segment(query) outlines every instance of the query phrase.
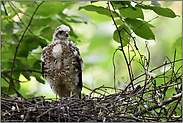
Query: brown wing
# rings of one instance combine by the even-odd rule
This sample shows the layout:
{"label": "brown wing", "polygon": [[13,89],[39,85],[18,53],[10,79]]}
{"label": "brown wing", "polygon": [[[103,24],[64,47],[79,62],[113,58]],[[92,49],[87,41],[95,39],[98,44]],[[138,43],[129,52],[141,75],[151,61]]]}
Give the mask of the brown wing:
{"label": "brown wing", "polygon": [[42,61],[41,65],[42,67],[42,77],[44,78],[45,77],[44,74],[44,64],[46,64]]}
{"label": "brown wing", "polygon": [[77,47],[72,45],[73,50],[74,48],[73,52],[75,52],[74,55],[75,53],[75,58],[77,63],[76,66],[76,67],[78,70],[78,75],[79,81],[77,87],[81,88],[80,89],[79,98],[81,98],[81,92],[83,84],[82,83],[82,69],[83,61],[80,55],[79,50]]}
{"label": "brown wing", "polygon": [[42,72],[42,77],[44,78],[45,77],[44,72],[45,68],[44,70],[45,62],[45,56],[44,58],[46,51],[44,51],[48,48],[44,48],[41,55],[41,59],[42,63],[41,62]]}
{"label": "brown wing", "polygon": [[[82,91],[82,85],[83,87],[82,82],[82,75],[81,62],[82,59],[80,59],[79,55],[80,57],[79,51],[78,49],[78,55],[75,56],[77,64],[77,66],[79,73],[78,71],[78,75],[79,81],[78,86]],[[81,98],[81,92],[80,90],[79,98]]]}

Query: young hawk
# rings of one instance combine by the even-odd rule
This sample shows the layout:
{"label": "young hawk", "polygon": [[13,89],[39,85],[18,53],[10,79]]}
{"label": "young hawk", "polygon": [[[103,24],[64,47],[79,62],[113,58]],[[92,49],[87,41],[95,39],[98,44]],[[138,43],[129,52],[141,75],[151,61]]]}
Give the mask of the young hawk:
{"label": "young hawk", "polygon": [[83,61],[80,55],[79,50],[76,46],[72,41],[70,42],[68,41],[70,28],[68,26],[62,25],[55,29],[55,33],[53,34],[53,38],[51,44],[43,48],[43,51],[41,56],[42,66],[42,76],[46,78],[51,88],[56,95],[56,98],[59,94],[59,98],[68,96],[72,96],[72,94],[75,94],[74,98],[81,98],[82,82],[82,77]]}

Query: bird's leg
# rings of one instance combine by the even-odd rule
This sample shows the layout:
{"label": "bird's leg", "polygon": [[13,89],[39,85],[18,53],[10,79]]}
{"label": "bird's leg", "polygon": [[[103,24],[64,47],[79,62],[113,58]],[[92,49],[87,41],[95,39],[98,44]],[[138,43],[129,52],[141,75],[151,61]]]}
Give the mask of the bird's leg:
{"label": "bird's leg", "polygon": [[57,92],[56,94],[56,102],[57,100]]}
{"label": "bird's leg", "polygon": [[72,95],[72,91],[70,91],[70,98]]}

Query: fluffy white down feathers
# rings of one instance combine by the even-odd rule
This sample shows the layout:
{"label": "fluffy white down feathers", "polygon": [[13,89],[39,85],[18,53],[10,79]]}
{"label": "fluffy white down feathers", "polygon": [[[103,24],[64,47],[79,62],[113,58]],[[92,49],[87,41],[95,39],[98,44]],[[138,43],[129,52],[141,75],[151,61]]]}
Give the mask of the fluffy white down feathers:
{"label": "fluffy white down feathers", "polygon": [[68,41],[70,28],[68,26],[62,25],[55,29],[55,33],[53,34],[53,38],[52,43],[48,45],[49,46],[43,48],[43,51],[41,56],[42,66],[42,74],[47,80],[54,93],[60,97],[70,96],[74,94],[75,99],[76,98],[81,98],[82,82],[82,70],[84,66],[83,61],[80,55],[79,50],[76,46],[72,41],[70,42]]}

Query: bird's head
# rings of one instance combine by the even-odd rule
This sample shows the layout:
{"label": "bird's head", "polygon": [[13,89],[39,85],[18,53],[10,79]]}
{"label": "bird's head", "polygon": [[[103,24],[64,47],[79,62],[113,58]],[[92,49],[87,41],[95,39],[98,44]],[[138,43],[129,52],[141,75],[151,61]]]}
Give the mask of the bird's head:
{"label": "bird's head", "polygon": [[65,25],[60,25],[62,26],[58,26],[55,30],[55,33],[53,35],[53,41],[59,40],[62,41],[67,41],[68,40],[70,36],[69,37],[70,28],[69,27]]}

